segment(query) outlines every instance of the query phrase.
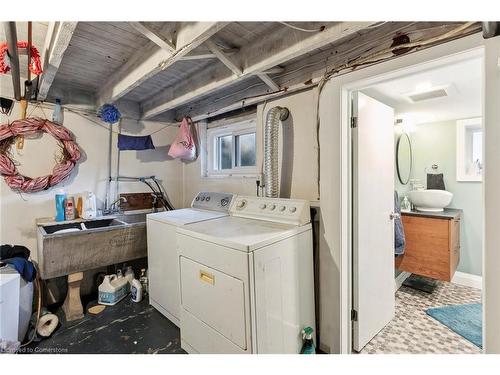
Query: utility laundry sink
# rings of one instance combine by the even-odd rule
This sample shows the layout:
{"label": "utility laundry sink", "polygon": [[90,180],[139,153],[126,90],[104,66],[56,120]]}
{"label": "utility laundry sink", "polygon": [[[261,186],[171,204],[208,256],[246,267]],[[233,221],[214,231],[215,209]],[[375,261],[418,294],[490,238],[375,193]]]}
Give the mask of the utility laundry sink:
{"label": "utility laundry sink", "polygon": [[39,220],[37,224],[37,249],[40,274],[42,279],[52,278],[89,270],[147,256],[146,223],[146,214],[123,215],[108,216],[92,220],[78,220],[62,223]]}
{"label": "utility laundry sink", "polygon": [[60,224],[42,226],[43,230],[46,234],[52,234],[67,233],[76,231],[93,229],[98,228],[104,228],[118,225],[122,225],[125,223],[116,219],[102,219],[98,220],[92,220]]}
{"label": "utility laundry sink", "polygon": [[453,193],[443,190],[439,190],[433,189],[425,190],[413,190],[408,193],[408,197],[418,211],[436,212],[440,212],[444,210],[444,208],[450,204],[453,197]]}

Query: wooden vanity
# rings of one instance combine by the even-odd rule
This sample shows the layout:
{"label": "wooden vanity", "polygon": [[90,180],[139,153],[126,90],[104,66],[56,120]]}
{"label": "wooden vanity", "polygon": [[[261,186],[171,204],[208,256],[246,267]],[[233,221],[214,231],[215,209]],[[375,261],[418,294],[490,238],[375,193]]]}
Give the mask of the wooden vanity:
{"label": "wooden vanity", "polygon": [[400,270],[423,276],[445,281],[451,281],[458,265],[460,257],[460,222],[461,210],[453,209],[446,209],[442,212],[402,212],[402,220],[404,228],[406,243],[404,255],[395,258],[396,268]]}

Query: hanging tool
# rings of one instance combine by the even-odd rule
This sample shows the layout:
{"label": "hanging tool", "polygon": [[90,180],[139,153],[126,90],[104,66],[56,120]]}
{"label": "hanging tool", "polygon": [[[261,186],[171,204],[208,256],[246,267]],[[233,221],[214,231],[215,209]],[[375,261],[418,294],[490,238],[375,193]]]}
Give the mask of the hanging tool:
{"label": "hanging tool", "polygon": [[[30,81],[31,77],[30,65],[31,57],[32,34],[31,33],[32,31],[31,22],[28,22],[28,40],[27,44],[28,64],[27,75],[28,73],[28,82]],[[25,119],[27,114],[27,110],[28,102],[26,95],[26,89],[23,97],[20,101],[20,106],[21,114],[20,119]],[[16,140],[16,148],[18,151],[24,149],[24,143],[25,139],[23,135],[19,135]]]}

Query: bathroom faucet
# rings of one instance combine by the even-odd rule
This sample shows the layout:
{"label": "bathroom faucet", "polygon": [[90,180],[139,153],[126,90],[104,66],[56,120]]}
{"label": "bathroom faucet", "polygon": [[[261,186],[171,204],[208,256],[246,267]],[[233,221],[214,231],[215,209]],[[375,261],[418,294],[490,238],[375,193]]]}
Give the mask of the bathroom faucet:
{"label": "bathroom faucet", "polygon": [[418,190],[425,189],[425,186],[421,183],[419,179],[411,179],[410,182],[410,190]]}

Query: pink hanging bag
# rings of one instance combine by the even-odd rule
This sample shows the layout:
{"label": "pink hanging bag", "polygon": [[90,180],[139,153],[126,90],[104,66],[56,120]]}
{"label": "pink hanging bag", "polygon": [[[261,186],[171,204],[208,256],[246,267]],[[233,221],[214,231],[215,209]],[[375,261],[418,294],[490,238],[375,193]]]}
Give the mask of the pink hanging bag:
{"label": "pink hanging bag", "polygon": [[195,160],[197,156],[196,153],[196,145],[195,138],[193,134],[191,129],[193,125],[192,120],[188,117],[184,117],[182,121],[178,132],[174,141],[171,145],[168,154],[170,157],[186,160]]}

